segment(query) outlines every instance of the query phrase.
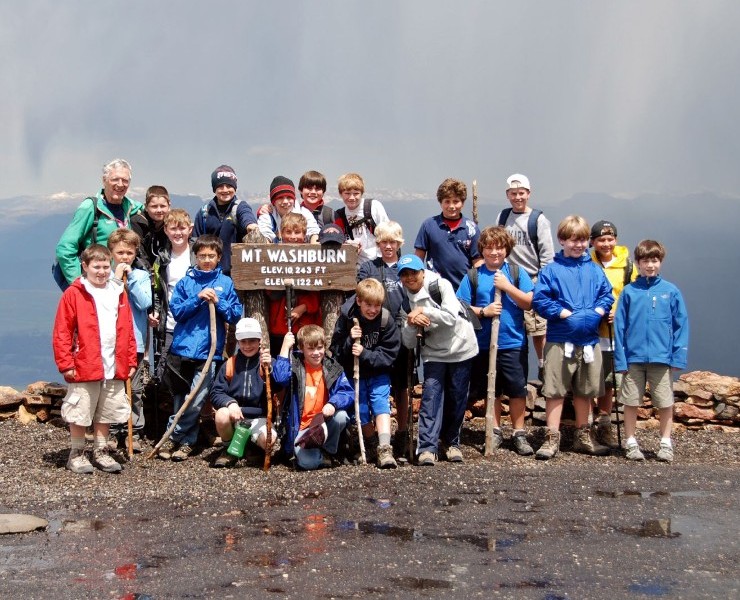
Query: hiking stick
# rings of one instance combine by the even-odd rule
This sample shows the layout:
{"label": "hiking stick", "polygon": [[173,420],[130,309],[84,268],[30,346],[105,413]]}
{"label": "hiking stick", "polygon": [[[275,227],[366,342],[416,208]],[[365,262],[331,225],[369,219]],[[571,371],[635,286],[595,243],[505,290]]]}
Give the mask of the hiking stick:
{"label": "hiking stick", "polygon": [[620,421],[618,405],[618,395],[614,356],[614,341],[612,324],[607,322],[610,344],[612,350],[610,354],[610,365],[612,377],[613,389],[613,409],[616,415],[617,435],[619,448],[622,448],[622,443],[620,427]]}
{"label": "hiking stick", "polygon": [[267,401],[266,429],[265,450],[265,454],[263,466],[263,471],[269,472],[272,448],[272,438],[273,402],[271,390],[270,373],[270,369],[263,365],[261,369],[265,384]]}
{"label": "hiking stick", "polygon": [[[489,350],[489,359],[487,389],[485,425],[485,441],[484,456],[492,456],[493,452],[493,435],[495,412],[495,393],[496,369],[498,342],[500,323],[499,315],[495,315],[492,320]],[[494,294],[494,302],[501,302],[501,290],[497,288]]]}
{"label": "hiking stick", "polygon": [[[358,429],[358,437],[361,455],[361,464],[367,464],[364,441],[360,416],[359,398],[360,400],[360,375],[359,358],[358,356],[354,356],[354,399],[354,406]],[[359,327],[359,320],[356,318],[353,319],[354,326]]]}
{"label": "hiking stick", "polygon": [[472,213],[473,219],[476,225],[477,225],[479,221],[478,210],[478,197],[477,184],[477,180],[473,180],[472,187],[472,194],[473,202]]}
{"label": "hiking stick", "polygon": [[203,381],[211,365],[215,352],[217,343],[216,320],[216,311],[214,303],[208,302],[210,317],[210,332],[211,344],[209,353],[205,363],[200,372],[200,376],[196,385],[190,391],[186,397],[181,407],[175,415],[172,423],[165,432],[162,437],[152,450],[147,456],[147,460],[154,457],[173,432],[182,415],[188,407],[190,403],[200,389]]}

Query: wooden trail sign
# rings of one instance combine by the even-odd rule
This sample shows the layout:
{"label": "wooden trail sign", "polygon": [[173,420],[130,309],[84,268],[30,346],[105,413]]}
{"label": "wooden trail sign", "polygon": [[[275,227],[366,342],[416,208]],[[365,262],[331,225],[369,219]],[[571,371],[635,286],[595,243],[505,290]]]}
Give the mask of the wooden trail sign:
{"label": "wooden trail sign", "polygon": [[233,244],[231,277],[237,290],[285,290],[285,279],[292,279],[294,288],[311,291],[332,290],[355,290],[357,282],[357,248],[349,243],[337,248],[325,248],[318,244]]}

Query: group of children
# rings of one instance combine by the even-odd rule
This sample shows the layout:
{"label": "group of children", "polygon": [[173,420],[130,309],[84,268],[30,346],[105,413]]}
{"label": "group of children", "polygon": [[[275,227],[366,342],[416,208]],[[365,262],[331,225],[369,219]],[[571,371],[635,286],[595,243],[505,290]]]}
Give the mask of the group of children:
{"label": "group of children", "polygon": [[[142,386],[134,385],[130,409],[123,382],[134,375],[146,351],[151,329],[162,353],[156,372],[172,394],[175,413],[189,400],[167,443],[158,450],[160,459],[186,461],[196,446],[201,410],[210,396],[218,434],[227,447],[238,423],[247,424],[251,443],[265,452],[281,452],[300,469],[326,468],[351,455],[350,423],[361,429],[369,454],[380,468],[394,468],[409,449],[409,369],[421,363],[423,379],[415,457],[417,465],[433,466],[442,454],[449,462],[463,462],[460,435],[468,399],[495,395],[493,446],[503,445],[502,396],[508,397],[515,452],[547,461],[559,452],[561,417],[565,395],[572,394],[577,419],[573,450],[600,456],[616,446],[610,418],[616,388],[625,407],[625,456],[631,460],[644,460],[635,437],[637,410],[648,384],[662,424],[659,460],[672,461],[672,369],[685,368],[689,326],[681,293],[658,275],[666,252],[660,243],[647,239],[636,246],[633,264],[612,223],[601,220],[591,228],[582,217],[568,216],[558,225],[557,238],[563,249],[555,254],[548,219],[529,205],[530,185],[524,174],[511,175],[506,190],[511,206],[497,216],[498,224],[482,230],[462,213],[468,190],[462,181],[447,178],[436,191],[441,213],[422,222],[412,253],[401,256],[403,233],[378,200],[364,197],[364,180],[354,172],[340,177],[338,186],[344,207],[334,212],[322,202],[327,180],[317,171],[306,172],[299,182],[300,205],[291,179],[276,176],[270,187],[270,201],[254,214],[248,204],[236,198],[237,177],[232,168],[222,164],[211,175],[214,197],[191,219],[185,210],[170,207],[166,189],[155,185],[146,193],[146,219],[139,219],[139,234],[121,227],[110,235],[107,248],[94,243],[79,256],[83,273],[62,296],[54,326],[54,353],[60,371],[70,385],[61,413],[70,426],[71,448],[67,468],[76,473],[118,472],[122,466],[110,454],[109,430],[120,439],[130,414],[137,434],[143,429]],[[244,309],[230,277],[230,245],[257,231],[271,243],[352,243],[358,248],[358,285],[340,309],[335,326],[324,332],[318,292],[300,292],[290,306],[282,292],[268,292],[268,333]],[[528,335],[532,336],[548,416],[545,443],[534,453],[525,428],[528,364]],[[266,418],[270,387],[281,399],[271,425]],[[225,450],[213,461],[213,467],[233,467],[237,458]],[[84,454],[86,426],[95,432],[92,464]],[[391,395],[396,403],[397,431],[391,432]],[[359,372],[359,413],[354,410],[356,368]],[[216,317],[215,351],[211,342],[211,319]],[[598,417],[590,424],[594,398],[598,398]],[[229,331],[238,345],[234,354],[227,345]]]}

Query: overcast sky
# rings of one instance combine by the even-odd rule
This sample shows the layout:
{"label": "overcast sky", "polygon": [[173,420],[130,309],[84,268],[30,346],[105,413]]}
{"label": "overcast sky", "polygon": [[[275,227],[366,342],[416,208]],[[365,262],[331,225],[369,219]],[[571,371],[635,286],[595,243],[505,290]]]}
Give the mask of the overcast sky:
{"label": "overcast sky", "polygon": [[345,171],[359,171],[369,187],[431,193],[445,177],[478,178],[482,200],[502,200],[505,177],[516,171],[531,177],[534,204],[557,202],[583,191],[616,194],[713,192],[740,197],[740,93],[740,2],[667,0],[613,1],[307,1],[210,1],[0,0],[0,71],[3,92],[0,96],[0,200],[24,194],[91,193],[98,187],[101,164],[118,155],[131,161],[137,188],[160,182],[177,194],[210,194],[210,171],[223,162],[237,169],[240,192],[265,192],[273,176],[283,174],[296,179],[308,168],[325,172],[334,195],[336,178]]}

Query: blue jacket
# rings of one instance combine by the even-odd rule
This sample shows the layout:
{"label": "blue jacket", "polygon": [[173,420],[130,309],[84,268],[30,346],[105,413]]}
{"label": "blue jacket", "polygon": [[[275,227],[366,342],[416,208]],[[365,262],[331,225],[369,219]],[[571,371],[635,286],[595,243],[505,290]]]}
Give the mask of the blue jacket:
{"label": "blue jacket", "polygon": [[[598,330],[602,316],[594,309],[601,308],[605,314],[609,312],[613,303],[612,287],[600,266],[593,262],[588,252],[577,258],[566,257],[561,250],[554,256],[554,261],[543,268],[534,289],[533,308],[548,321],[546,338],[548,342],[562,343],[570,342],[578,346],[593,345],[599,342]],[[560,319],[560,313],[564,308],[573,312],[567,319]]]}
{"label": "blue jacket", "polygon": [[614,324],[615,347],[614,351],[615,367],[616,371],[626,371],[630,363],[659,363],[682,369],[687,367],[687,350],[689,335],[688,315],[682,295],[676,286],[658,277],[649,278],[640,276],[637,280],[623,289],[616,312]]}
{"label": "blue jacket", "polygon": [[251,357],[245,357],[238,349],[235,356],[234,372],[230,382],[226,376],[227,362],[221,367],[212,385],[210,398],[212,404],[215,409],[226,407],[235,402],[240,406],[244,417],[251,418],[259,417],[266,414],[266,388],[265,383],[260,374],[260,352]]}
{"label": "blue jacket", "polygon": [[218,297],[216,307],[217,341],[215,357],[220,357],[223,351],[225,335],[225,321],[234,324],[241,318],[243,309],[230,278],[222,273],[221,269],[218,267],[212,271],[202,271],[191,267],[175,287],[169,306],[176,321],[170,352],[181,357],[197,360],[207,360],[210,348],[210,319],[208,303],[197,295],[206,288],[214,288]]}
{"label": "blue jacket", "polygon": [[151,279],[148,272],[142,269],[134,268],[129,274],[127,278],[127,291],[134,321],[134,330],[138,353],[142,353],[146,352],[145,344],[148,326],[148,312],[152,305],[152,300]]}
{"label": "blue jacket", "polygon": [[[277,384],[287,386],[293,378],[292,394],[285,403],[283,410],[286,429],[282,444],[283,450],[288,457],[293,456],[295,440],[299,432],[305,397],[306,373],[304,364],[302,359],[292,355],[291,361],[282,356],[278,356],[275,361],[273,372],[273,378]],[[337,410],[346,410],[352,407],[354,402],[354,388],[346,377],[340,364],[329,357],[325,357],[323,363],[324,385],[328,392],[328,403],[332,404]]]}
{"label": "blue jacket", "polygon": [[215,196],[209,203],[200,209],[194,216],[194,222],[193,239],[205,234],[212,234],[220,237],[223,243],[223,251],[220,265],[226,275],[231,273],[231,243],[241,243],[248,225],[258,223],[251,208],[247,202],[234,197],[229,205],[227,211],[219,212]]}

